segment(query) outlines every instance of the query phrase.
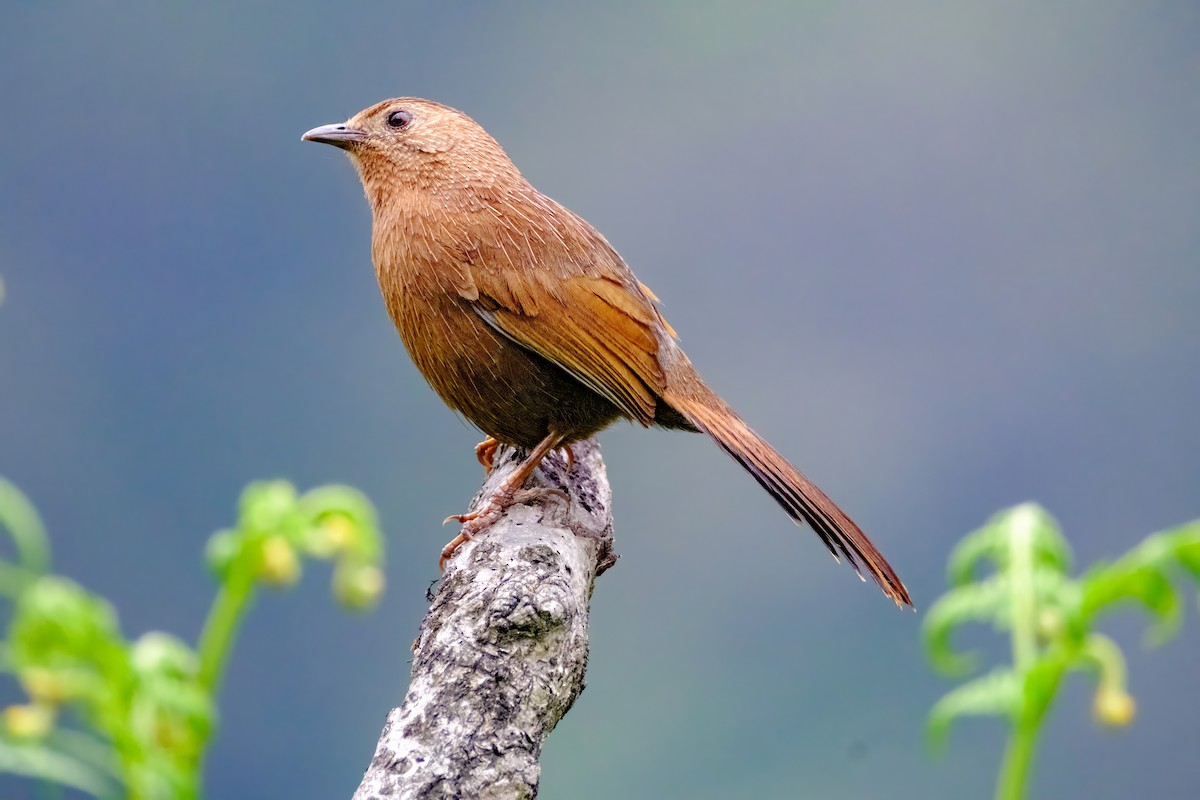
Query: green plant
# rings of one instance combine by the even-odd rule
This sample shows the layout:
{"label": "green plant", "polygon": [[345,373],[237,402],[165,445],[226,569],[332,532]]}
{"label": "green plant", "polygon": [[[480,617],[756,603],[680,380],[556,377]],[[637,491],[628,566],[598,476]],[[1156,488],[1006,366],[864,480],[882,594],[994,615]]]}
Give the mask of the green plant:
{"label": "green plant", "polygon": [[[934,667],[948,676],[964,676],[978,669],[974,654],[954,652],[950,644],[951,632],[964,622],[985,621],[1010,633],[1012,665],[1001,666],[954,689],[935,704],[929,716],[929,740],[936,750],[943,748],[952,722],[963,715],[990,715],[1008,718],[1010,736],[996,791],[998,800],[1024,798],[1039,732],[1064,677],[1071,670],[1090,670],[1098,676],[1093,711],[1098,722],[1107,725],[1128,725],[1135,713],[1135,703],[1126,688],[1125,659],[1114,641],[1095,630],[1100,614],[1125,601],[1139,604],[1156,618],[1147,641],[1159,645],[1176,632],[1181,618],[1182,600],[1170,577],[1180,571],[1200,581],[1200,520],[1150,536],[1115,561],[1098,564],[1078,579],[1068,576],[1072,553],[1055,520],[1042,507],[1028,503],[997,513],[985,526],[964,538],[951,554],[948,573],[951,589],[930,608],[923,623],[926,647]],[[989,561],[995,570],[980,576],[978,567]]]}
{"label": "green plant", "polygon": [[0,527],[8,530],[14,545],[13,561],[0,560],[0,594],[12,602],[7,639],[0,646],[0,668],[14,675],[30,700],[5,709],[0,727],[0,769],[101,797],[123,796],[140,800],[199,798],[203,754],[214,732],[215,699],[241,621],[253,601],[257,585],[287,586],[299,579],[302,555],[335,561],[333,587],[337,600],[353,609],[370,608],[382,593],[382,541],[373,507],[360,492],[343,486],[325,486],[300,495],[285,481],[253,483],[242,494],[236,527],[212,535],[206,558],[220,585],[196,647],[166,633],[150,632],[130,642],[121,635],[112,605],[66,578],[49,574],[49,546],[36,510],[14,486],[0,478]]}

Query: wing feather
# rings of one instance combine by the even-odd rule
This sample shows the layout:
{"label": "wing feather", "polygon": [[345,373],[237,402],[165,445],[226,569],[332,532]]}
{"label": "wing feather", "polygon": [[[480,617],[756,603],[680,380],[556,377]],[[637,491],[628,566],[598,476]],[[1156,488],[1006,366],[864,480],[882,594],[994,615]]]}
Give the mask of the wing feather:
{"label": "wing feather", "polygon": [[534,288],[528,278],[509,275],[499,282],[490,274],[474,277],[479,297],[471,306],[493,328],[520,345],[558,365],[634,419],[647,426],[653,421],[657,398],[665,382],[657,357],[658,341],[655,332],[652,306],[644,309],[614,286],[610,279],[575,275],[558,286],[558,296]]}
{"label": "wing feather", "polygon": [[665,377],[659,361],[660,338],[671,337],[650,296],[609,244],[581,218],[536,192],[519,197],[496,197],[489,209],[491,222],[473,229],[476,237],[460,251],[461,274],[455,276],[454,290],[486,323],[517,344],[551,361],[645,426],[653,423],[658,398],[665,389]]}

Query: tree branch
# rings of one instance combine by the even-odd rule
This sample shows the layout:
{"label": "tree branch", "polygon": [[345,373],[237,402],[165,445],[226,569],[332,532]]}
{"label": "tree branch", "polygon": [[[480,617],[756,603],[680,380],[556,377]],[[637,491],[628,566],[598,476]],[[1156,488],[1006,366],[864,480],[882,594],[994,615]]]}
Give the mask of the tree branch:
{"label": "tree branch", "polygon": [[[513,506],[476,541],[465,543],[450,561],[415,642],[411,683],[401,706],[390,711],[373,759],[353,800],[452,798],[504,799],[536,797],[540,773],[539,758],[543,741],[583,690],[588,653],[588,605],[595,577],[616,562],[612,549],[611,494],[598,446],[591,440],[572,445],[574,465],[568,472],[566,457],[553,452],[535,472]],[[496,466],[473,504],[488,496],[519,461],[517,452],[507,448],[497,451]]]}

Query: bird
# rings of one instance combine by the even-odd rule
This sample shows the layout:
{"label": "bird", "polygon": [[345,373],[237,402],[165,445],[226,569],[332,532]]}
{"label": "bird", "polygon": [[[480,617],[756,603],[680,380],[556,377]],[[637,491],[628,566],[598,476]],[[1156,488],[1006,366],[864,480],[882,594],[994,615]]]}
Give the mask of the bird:
{"label": "bird", "polygon": [[836,559],[845,558],[862,578],[864,570],[899,607],[913,606],[908,591],[888,562],[851,518],[747,424],[702,380],[659,310],[658,301],[601,234],[585,220],[533,187],[493,137],[464,112],[430,100],[404,96],[376,103],[342,123],[319,126],[303,134],[302,139],[343,149],[358,172],[372,215],[372,259],[384,303],[413,362],[439,397],[487,435],[475,453],[487,468],[498,444],[516,447],[525,457],[488,501],[472,512],[447,518],[462,523],[461,533],[442,550],[442,568],[461,543],[485,531],[502,514],[545,455],[587,438],[619,420],[706,434],[753,477],[797,524],[808,524]]}

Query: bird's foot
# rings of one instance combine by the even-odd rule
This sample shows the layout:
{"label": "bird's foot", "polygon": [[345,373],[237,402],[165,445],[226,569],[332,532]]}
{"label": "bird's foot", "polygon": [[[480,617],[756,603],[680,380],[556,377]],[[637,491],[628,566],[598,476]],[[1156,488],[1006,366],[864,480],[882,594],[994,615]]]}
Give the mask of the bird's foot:
{"label": "bird's foot", "polygon": [[[452,515],[444,520],[442,524],[454,520],[464,525],[459,534],[443,548],[438,566],[444,571],[445,563],[463,543],[472,539],[499,519],[505,509],[515,502],[523,485],[545,456],[562,443],[564,438],[561,434],[552,432],[545,437],[525,458],[511,474],[507,476],[478,509],[461,515]],[[488,466],[484,460],[485,456],[490,460],[495,448],[489,441],[496,442],[490,437],[476,448],[481,462]]]}
{"label": "bird's foot", "polygon": [[459,534],[443,548],[439,561],[439,570],[444,571],[447,560],[452,557],[459,547],[466,542],[473,540],[499,519],[505,509],[513,503],[517,493],[516,489],[502,486],[480,507],[474,511],[458,515],[450,515],[443,521],[443,525],[454,520],[463,526]]}
{"label": "bird's foot", "polygon": [[571,499],[568,493],[563,490],[551,487],[538,487],[523,489],[516,493],[511,504],[523,504],[547,495],[551,495],[561,500],[569,508],[571,503]]}
{"label": "bird's foot", "polygon": [[565,452],[567,463],[567,473],[570,473],[573,468],[575,461],[573,451],[570,445],[564,445],[561,449]]}
{"label": "bird's foot", "polygon": [[441,552],[439,562],[439,570],[444,572],[446,562],[452,557],[461,545],[473,540],[498,520],[506,509],[512,505],[526,503],[547,495],[552,495],[562,500],[569,509],[571,501],[567,493],[559,489],[548,487],[533,488],[514,490],[503,488],[497,492],[477,510],[463,514],[448,516],[442,524],[454,521],[463,525],[462,529],[456,537],[446,544]]}
{"label": "bird's foot", "polygon": [[473,539],[473,536],[463,531],[445,545],[441,552],[439,560],[439,572],[444,572],[446,563],[455,553],[461,545]]}
{"label": "bird's foot", "polygon": [[494,467],[494,460],[495,454],[500,445],[499,441],[489,435],[489,436],[475,446],[475,452],[478,462],[485,467],[486,474],[490,474]]}
{"label": "bird's foot", "polygon": [[480,509],[462,514],[452,515],[445,518],[442,523],[444,525],[452,521],[462,524],[468,539],[473,539],[476,534],[481,532],[493,523],[500,516],[500,512],[506,507],[511,504],[511,500],[503,505],[493,503],[494,498],[488,500]]}

